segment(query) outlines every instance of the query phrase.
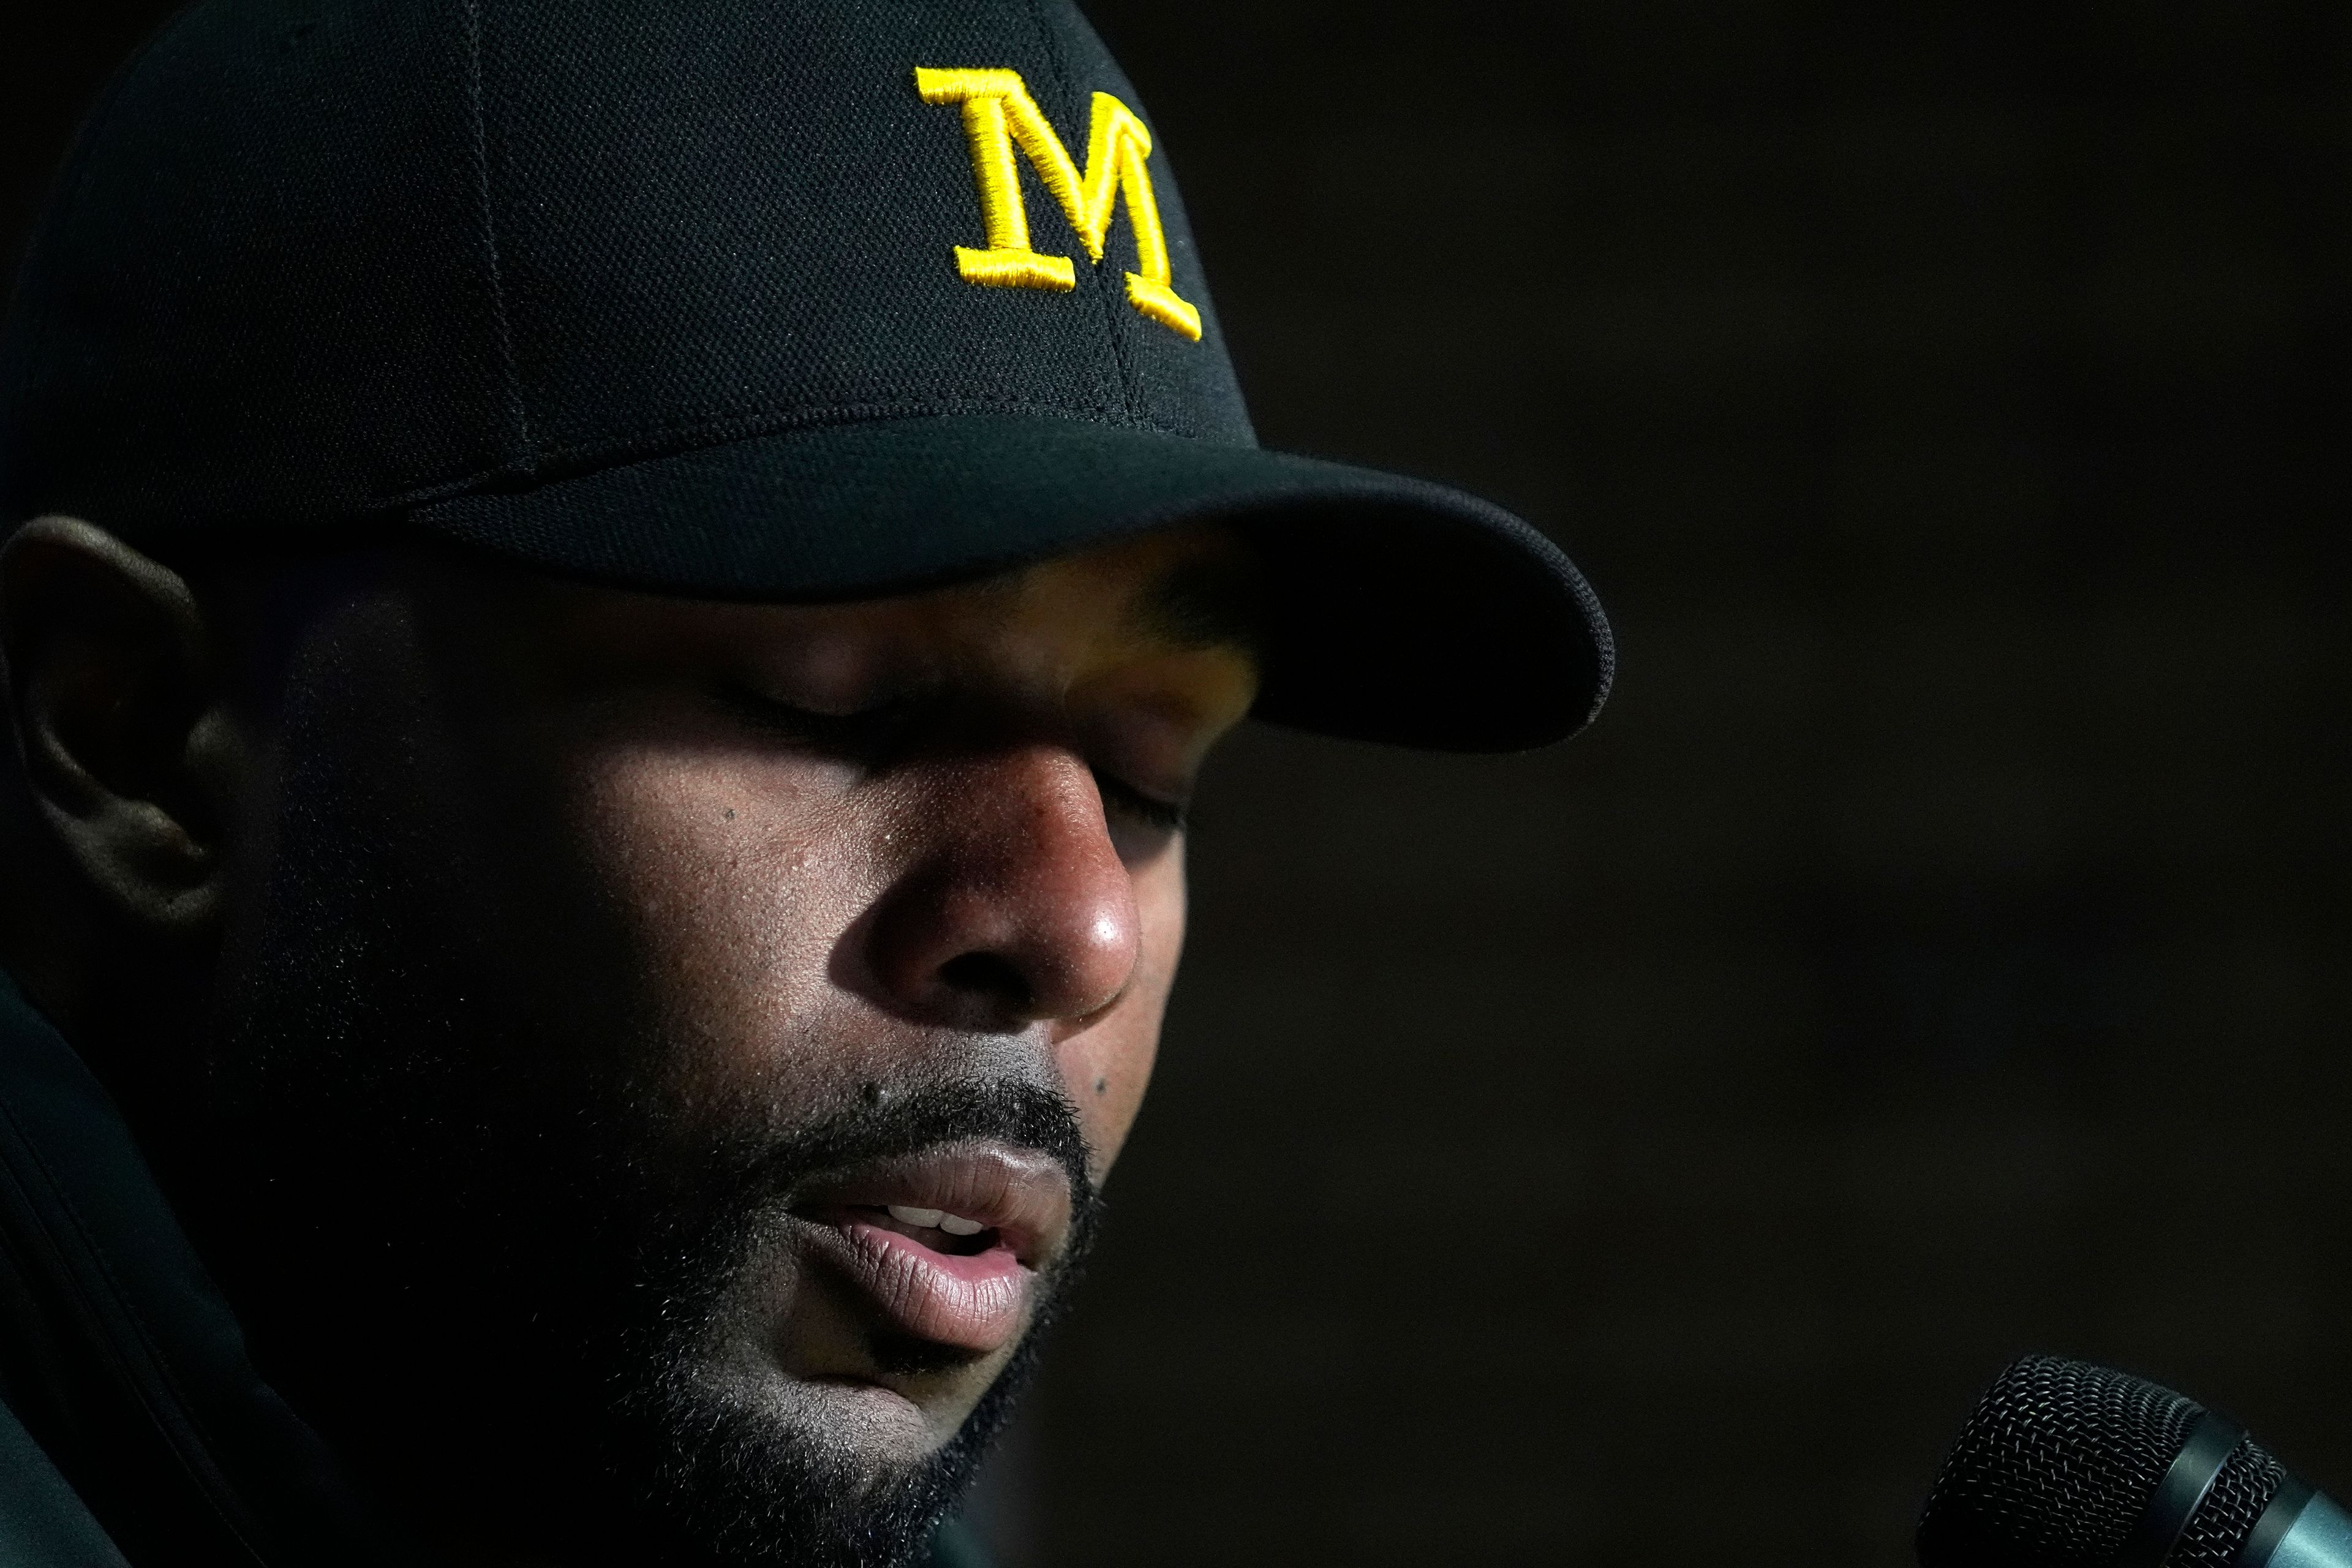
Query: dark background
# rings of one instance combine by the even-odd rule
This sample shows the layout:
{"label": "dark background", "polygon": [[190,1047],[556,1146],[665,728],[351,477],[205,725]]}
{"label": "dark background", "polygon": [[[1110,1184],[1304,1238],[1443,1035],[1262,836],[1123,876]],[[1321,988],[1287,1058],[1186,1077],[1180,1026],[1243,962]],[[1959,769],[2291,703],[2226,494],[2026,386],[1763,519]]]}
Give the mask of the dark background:
{"label": "dark background", "polygon": [[[2116,1362],[2223,1405],[2325,1487],[2352,1490],[2352,1152],[2345,1148],[2347,870],[2344,437],[2352,334],[2352,13],[2333,3],[1774,4],[1696,0],[1383,5],[1355,0],[1096,0],[1185,189],[1267,442],[1448,478],[1515,506],[1570,546],[1608,600],[1624,645],[1619,696],[1591,735],[1548,754],[1502,760],[1425,759],[1261,731],[1237,744],[1201,806],[1196,937],[1154,1100],[1112,1188],[1115,1226],[987,1506],[1014,1564],[1902,1563],[1915,1505],[1976,1389],[2014,1352],[2046,1347]],[[148,0],[18,1],[0,20],[1,241],[10,255],[79,105],[161,7]]]}

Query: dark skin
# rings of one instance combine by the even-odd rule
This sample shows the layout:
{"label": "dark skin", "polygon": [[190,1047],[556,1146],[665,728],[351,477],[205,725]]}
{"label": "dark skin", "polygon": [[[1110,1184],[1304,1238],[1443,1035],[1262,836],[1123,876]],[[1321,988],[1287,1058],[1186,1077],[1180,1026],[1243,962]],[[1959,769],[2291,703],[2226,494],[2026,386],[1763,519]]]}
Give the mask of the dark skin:
{"label": "dark skin", "polygon": [[[435,547],[391,545],[304,567],[230,567],[189,580],[88,522],[52,517],[26,525],[0,553],[0,648],[23,768],[5,958],[30,994],[109,1079],[278,1375],[362,1468],[421,1465],[400,1431],[404,1379],[353,1380],[354,1343],[393,1366],[415,1338],[421,1376],[467,1352],[463,1301],[514,1300],[510,1333],[468,1394],[520,1364],[511,1409],[544,1411],[573,1343],[600,1344],[597,1317],[550,1330],[602,1287],[684,1236],[728,1259],[691,1293],[698,1327],[672,1371],[754,1430],[815,1443],[851,1492],[938,1454],[1020,1352],[1085,1201],[1127,1139],[1149,1079],[1186,921],[1181,810],[1212,747],[1249,709],[1255,664],[1202,596],[1230,607],[1251,567],[1233,538],[1205,528],[1153,535],[977,585],[836,605],[732,605],[565,583]],[[413,1521],[455,1555],[505,1563],[594,1560],[429,1470],[403,1491],[454,1500]],[[553,1430],[530,1513],[577,1512],[604,1483]],[[769,1150],[834,1151],[774,1175],[722,1226],[709,1188],[757,1169]],[[809,1139],[937,1101],[950,1108],[893,1144]],[[320,927],[417,937],[380,963],[362,946],[314,962]],[[1071,1123],[1083,1154],[1055,1154],[1019,1116],[953,1110],[984,1102]],[[479,1223],[502,1276],[448,1237]],[[541,1300],[530,1263],[541,1247],[567,1284]],[[285,1193],[332,1190],[315,1213]]]}

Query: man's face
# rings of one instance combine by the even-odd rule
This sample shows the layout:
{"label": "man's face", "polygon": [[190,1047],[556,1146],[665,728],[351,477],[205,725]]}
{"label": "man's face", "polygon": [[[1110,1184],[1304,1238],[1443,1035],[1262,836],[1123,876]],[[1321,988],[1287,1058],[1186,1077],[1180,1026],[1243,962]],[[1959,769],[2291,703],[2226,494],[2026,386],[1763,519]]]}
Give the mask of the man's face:
{"label": "man's face", "polygon": [[421,1530],[524,1560],[891,1561],[909,1551],[971,1467],[1025,1342],[1066,1278],[1145,1088],[1184,929],[1181,806],[1211,745],[1250,705],[1245,556],[1220,533],[1159,535],[971,588],[834,606],[722,605],[568,584],[430,551],[393,552],[307,593],[252,723],[264,758],[236,856],[205,1092],[171,1175],[250,1328],[257,1361],[385,1494],[415,1508]]}

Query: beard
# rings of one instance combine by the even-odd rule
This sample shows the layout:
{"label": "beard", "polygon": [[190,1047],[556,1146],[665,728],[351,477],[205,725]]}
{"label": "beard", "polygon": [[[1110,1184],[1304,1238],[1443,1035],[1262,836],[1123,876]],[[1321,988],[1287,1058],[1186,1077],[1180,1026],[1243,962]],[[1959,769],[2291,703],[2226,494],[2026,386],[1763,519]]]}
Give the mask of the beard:
{"label": "beard", "polygon": [[[660,1068],[683,1045],[631,988],[626,940],[580,917],[551,937],[547,910],[595,910],[596,898],[510,856],[496,798],[428,768],[431,728],[384,690],[339,691],[331,680],[289,699],[281,808],[270,824],[266,884],[229,939],[192,1135],[165,1139],[165,1181],[244,1324],[256,1363],[344,1458],[358,1482],[428,1540],[576,1563],[890,1568],[915,1561],[965,1486],[1034,1363],[1038,1331],[1061,1308],[1099,1213],[1076,1111],[1033,1067],[875,1084],[812,1111],[783,1084],[683,1125]],[[824,1419],[824,1402],[768,1362],[759,1300],[793,1225],[788,1194],[813,1175],[856,1163],[979,1138],[1044,1152],[1070,1180],[1074,1219],[1062,1257],[1034,1281],[1029,1331],[955,1435],[919,1457],[884,1460]],[[912,1370],[929,1348],[877,1338],[870,1358]],[[558,948],[565,981],[530,979]]]}
{"label": "beard", "polygon": [[[919,1557],[933,1529],[959,1500],[1034,1367],[1040,1332],[1065,1302],[1100,1204],[1087,1182],[1075,1114],[1060,1097],[1021,1082],[925,1086],[886,1109],[850,1111],[768,1150],[698,1234],[684,1238],[665,1284],[642,1279],[632,1292],[654,1306],[619,1331],[599,1472],[635,1480],[633,1555],[640,1560],[720,1564],[838,1564],[845,1568],[893,1568]],[[783,1216],[782,1194],[806,1174],[982,1136],[1045,1151],[1063,1160],[1078,1197],[1069,1240],[1021,1345],[952,1439],[908,1468],[877,1471],[847,1443],[782,1407],[768,1380],[740,1375],[740,1359],[728,1353],[736,1299],[765,1250],[761,1237]],[[923,1346],[876,1344],[877,1361],[920,1361]]]}

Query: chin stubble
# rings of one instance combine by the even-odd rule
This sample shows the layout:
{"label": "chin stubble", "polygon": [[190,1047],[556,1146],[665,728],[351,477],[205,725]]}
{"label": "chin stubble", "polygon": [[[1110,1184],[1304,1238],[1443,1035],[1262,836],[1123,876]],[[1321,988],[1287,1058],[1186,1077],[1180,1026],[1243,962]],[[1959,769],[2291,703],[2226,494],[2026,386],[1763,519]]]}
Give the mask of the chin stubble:
{"label": "chin stubble", "polygon": [[[651,1297],[659,1304],[623,1332],[603,1472],[631,1490],[635,1551],[646,1560],[740,1568],[803,1563],[814,1568],[897,1568],[919,1558],[937,1522],[954,1506],[1034,1373],[1041,1335],[1064,1308],[1100,1213],[1100,1199],[1086,1177],[1084,1146],[1074,1110],[1062,1096],[1026,1083],[995,1081],[925,1085],[894,1100],[887,1110],[855,1110],[766,1151],[739,1173],[725,1200],[671,1259]],[[791,1187],[813,1173],[968,1139],[994,1139],[1054,1154],[1073,1181],[1073,1225],[1063,1254],[1035,1285],[1032,1323],[1012,1357],[950,1440],[906,1466],[877,1465],[859,1433],[841,1428],[840,1402],[744,1359],[733,1302],[743,1277],[761,1268],[773,1224]],[[875,1346],[876,1360],[887,1362],[891,1347]]]}
{"label": "chin stubble", "polygon": [[[174,1177],[200,1244],[223,1274],[261,1368],[352,1462],[362,1485],[403,1512],[417,1499],[441,1500],[427,1533],[507,1542],[536,1558],[561,1542],[578,1561],[725,1567],[894,1568],[919,1555],[936,1521],[957,1500],[1034,1364],[1039,1331],[1062,1308],[1099,1214],[1075,1109],[1054,1089],[1011,1077],[893,1085],[882,1099],[772,1135],[758,1106],[744,1106],[736,1134],[691,1138],[658,1124],[660,1035],[583,1006],[591,1032],[574,1039],[530,1004],[502,937],[524,918],[483,881],[498,828],[477,796],[415,760],[433,756],[432,728],[399,689],[341,688],[331,670],[285,714],[289,810],[275,822],[267,892],[232,961],[210,1052],[210,1159]],[[998,1140],[1053,1155],[1072,1180],[1073,1223],[1066,1255],[1035,1284],[1031,1330],[955,1436],[927,1457],[892,1465],[826,1422],[825,1404],[741,1370],[740,1303],[772,1255],[764,1242],[795,1184],[830,1169],[966,1139]],[[581,965],[590,974],[625,970],[618,952]],[[351,713],[370,715],[357,741],[346,730]]]}

